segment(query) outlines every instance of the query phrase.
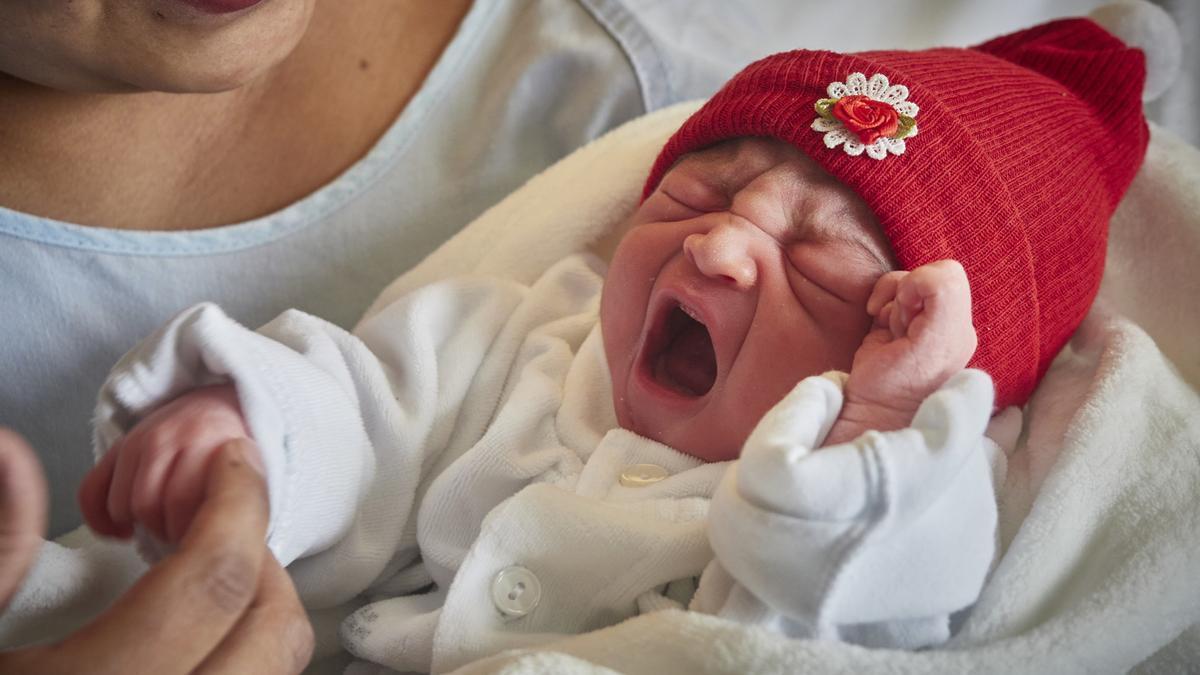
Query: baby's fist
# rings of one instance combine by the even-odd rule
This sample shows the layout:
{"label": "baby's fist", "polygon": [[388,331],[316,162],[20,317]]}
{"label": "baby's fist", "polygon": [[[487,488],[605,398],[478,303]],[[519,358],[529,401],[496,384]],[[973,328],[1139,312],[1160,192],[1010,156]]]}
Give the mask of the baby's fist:
{"label": "baby's fist", "polygon": [[[97,533],[125,538],[132,534],[134,524],[139,524],[156,537],[172,544],[181,539],[203,499],[209,461],[217,449],[230,440],[249,437],[233,386],[227,384],[196,388],[169,402],[139,422],[111,448],[85,478],[80,490],[80,504],[85,520]],[[249,456],[249,461],[256,463],[262,461],[256,456]]]}
{"label": "baby's fist", "polygon": [[896,271],[885,274],[877,282],[867,305],[867,311],[873,318],[873,326],[855,356],[846,389],[848,401],[884,406],[911,415],[925,398],[943,385],[951,375],[966,366],[977,346],[977,338],[972,321],[970,287],[964,268],[955,260],[942,260],[921,266],[911,271]]}

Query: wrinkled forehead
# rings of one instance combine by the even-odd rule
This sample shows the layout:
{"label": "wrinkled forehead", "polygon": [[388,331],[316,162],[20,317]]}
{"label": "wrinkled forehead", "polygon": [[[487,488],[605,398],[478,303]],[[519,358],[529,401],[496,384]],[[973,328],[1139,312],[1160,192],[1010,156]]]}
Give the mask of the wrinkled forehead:
{"label": "wrinkled forehead", "polygon": [[856,191],[827,172],[818,163],[790,144],[776,139],[763,137],[744,137],[726,141],[684,156],[664,177],[659,187],[675,200],[700,210],[730,210],[749,218],[773,212],[787,219],[794,234],[820,238],[837,238],[853,240],[872,252],[873,256],[890,267],[893,259],[890,246],[874,213]]}
{"label": "wrinkled forehead", "polygon": [[861,200],[853,190],[829,174],[816,162],[792,145],[776,139],[761,137],[743,137],[729,140],[686,155],[665,175],[660,187],[678,198],[683,198],[700,208],[727,208],[741,192],[750,191],[757,195],[812,206],[828,203],[834,208],[848,208]]}

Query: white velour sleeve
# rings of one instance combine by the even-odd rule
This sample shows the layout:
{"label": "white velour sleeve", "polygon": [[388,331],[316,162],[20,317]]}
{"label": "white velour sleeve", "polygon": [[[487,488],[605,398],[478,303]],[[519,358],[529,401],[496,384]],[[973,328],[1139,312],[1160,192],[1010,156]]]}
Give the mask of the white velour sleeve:
{"label": "white velour sleeve", "polygon": [[997,511],[986,431],[993,401],[992,380],[980,370],[961,371],[922,403],[909,428],[888,432],[869,431],[853,441],[817,450],[841,409],[844,377],[839,373],[805,379],[761,421],[717,489],[710,511],[710,541],[716,557],[702,578],[693,609],[760,624],[792,636],[842,640],[873,647],[916,648],[942,643],[950,636],[949,615],[975,603],[994,558]]}
{"label": "white velour sleeve", "polygon": [[115,367],[100,393],[94,429],[97,458],[149,412],[194,387],[228,380],[236,386],[241,409],[264,460],[270,503],[268,545],[282,564],[288,565],[306,601],[317,606],[340,603],[369,586],[403,545],[415,548],[415,498],[422,474],[436,459],[473,378],[507,320],[529,287],[495,279],[455,279],[423,288],[386,307],[357,329],[359,337],[313,316],[291,309],[256,331],[241,326],[212,303],[185,310],[127,354]]}

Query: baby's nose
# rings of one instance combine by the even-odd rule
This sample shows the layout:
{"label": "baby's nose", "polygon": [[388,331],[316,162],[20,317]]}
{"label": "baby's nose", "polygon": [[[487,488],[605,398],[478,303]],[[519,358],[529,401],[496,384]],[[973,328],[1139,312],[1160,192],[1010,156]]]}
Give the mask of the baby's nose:
{"label": "baby's nose", "polygon": [[684,253],[703,274],[709,277],[729,282],[740,290],[752,288],[757,278],[757,265],[751,250],[752,243],[750,234],[739,227],[731,225],[720,225],[705,233],[697,233],[687,236],[683,243]]}

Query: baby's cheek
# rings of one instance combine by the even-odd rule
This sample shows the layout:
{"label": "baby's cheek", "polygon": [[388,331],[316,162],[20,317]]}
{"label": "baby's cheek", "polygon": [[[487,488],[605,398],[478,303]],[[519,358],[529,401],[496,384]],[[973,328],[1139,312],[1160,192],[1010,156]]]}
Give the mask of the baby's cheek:
{"label": "baby's cheek", "polygon": [[785,396],[801,380],[813,373],[805,355],[793,351],[787,352],[782,351],[774,354],[762,353],[756,367],[739,372],[727,380],[721,395],[727,403],[726,425],[735,426],[747,435],[762,416]]}

